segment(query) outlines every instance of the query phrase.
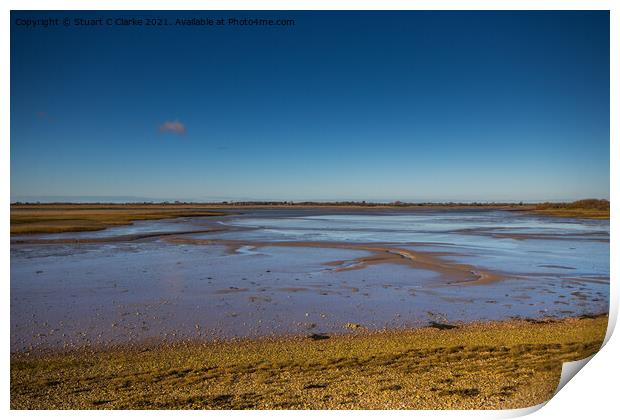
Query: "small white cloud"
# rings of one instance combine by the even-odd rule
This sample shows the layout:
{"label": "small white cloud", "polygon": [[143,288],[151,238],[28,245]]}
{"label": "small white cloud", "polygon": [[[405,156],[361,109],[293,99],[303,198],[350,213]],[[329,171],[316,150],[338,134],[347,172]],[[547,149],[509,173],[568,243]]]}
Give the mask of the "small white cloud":
{"label": "small white cloud", "polygon": [[186,126],[182,123],[177,120],[173,121],[167,121],[160,125],[159,130],[161,132],[168,132],[179,135],[185,135],[186,133]]}

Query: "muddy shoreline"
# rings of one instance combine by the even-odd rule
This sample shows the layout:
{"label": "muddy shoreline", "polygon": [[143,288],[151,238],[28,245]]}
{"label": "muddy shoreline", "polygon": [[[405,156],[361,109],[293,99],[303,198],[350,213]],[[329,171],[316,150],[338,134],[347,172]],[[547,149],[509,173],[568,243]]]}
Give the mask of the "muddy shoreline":
{"label": "muddy shoreline", "polygon": [[99,231],[113,226],[128,225],[140,220],[158,220],[181,217],[205,217],[238,214],[255,210],[315,210],[373,212],[390,211],[395,212],[460,211],[477,211],[500,210],[536,214],[542,217],[577,218],[609,220],[609,208],[605,211],[593,211],[589,209],[573,208],[569,210],[561,208],[542,208],[538,205],[496,204],[412,204],[404,205],[382,204],[350,204],[346,205],[332,203],[316,204],[258,204],[244,205],[199,203],[177,204],[21,204],[12,203],[11,208],[11,235],[23,235],[45,233],[78,232]]}
{"label": "muddy shoreline", "polygon": [[99,231],[23,235],[11,237],[11,407],[16,409],[81,408],[105,409],[126,408],[165,409],[370,408],[516,408],[539,404],[551,396],[557,384],[562,362],[586,357],[597,351],[606,331],[609,298],[608,223],[597,221],[564,221],[512,212],[467,210],[405,211],[386,209],[268,209],[209,217],[187,217],[136,222]]}
{"label": "muddy shoreline", "polygon": [[[24,351],[50,347],[65,348],[132,343],[159,336],[172,343],[195,338],[209,340],[327,332],[331,334],[345,332],[349,323],[373,330],[411,328],[430,324],[508,319],[516,315],[531,318],[561,318],[605,311],[608,298],[607,226],[602,222],[556,223],[500,211],[433,212],[353,211],[264,209],[233,215],[141,221],[96,232],[25,235],[11,237],[11,349]],[[582,259],[581,255],[600,255],[597,269],[592,258]],[[578,247],[584,251],[572,251],[567,247]]]}

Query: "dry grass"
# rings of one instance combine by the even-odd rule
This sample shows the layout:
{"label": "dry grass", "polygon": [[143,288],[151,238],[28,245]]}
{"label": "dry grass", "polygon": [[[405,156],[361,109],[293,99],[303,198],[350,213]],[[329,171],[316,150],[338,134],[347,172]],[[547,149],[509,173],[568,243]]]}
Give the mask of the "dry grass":
{"label": "dry grass", "polygon": [[590,219],[609,220],[610,216],[610,210],[582,209],[561,209],[538,209],[534,212],[541,214],[550,216],[572,218],[583,218]]}
{"label": "dry grass", "polygon": [[184,207],[176,205],[164,206],[110,205],[11,205],[11,234],[52,233],[102,230],[108,227],[122,225],[127,225],[137,220],[153,220],[180,217],[213,216],[223,215],[225,213],[209,211],[199,207],[188,206]]}
{"label": "dry grass", "polygon": [[91,408],[166,409],[306,409],[339,408],[394,409],[398,408],[427,409],[515,408],[535,405],[550,398],[558,383],[562,362],[588,357],[599,349],[606,331],[607,316],[558,321],[515,321],[472,324],[449,329],[431,328],[400,332],[363,333],[343,336],[253,340],[213,344],[189,344],[40,355],[14,354],[11,359],[11,407],[15,409],[82,409]]}
{"label": "dry grass", "polygon": [[544,203],[537,205],[533,210],[538,213],[552,216],[578,218],[601,219],[610,219],[610,203],[608,200],[588,199],[567,203]]}

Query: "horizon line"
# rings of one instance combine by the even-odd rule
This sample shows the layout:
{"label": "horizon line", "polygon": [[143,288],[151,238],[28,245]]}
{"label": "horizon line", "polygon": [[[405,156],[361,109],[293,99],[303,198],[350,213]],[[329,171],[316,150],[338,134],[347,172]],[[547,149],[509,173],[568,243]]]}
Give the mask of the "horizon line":
{"label": "horizon line", "polygon": [[12,200],[10,205],[31,204],[115,204],[119,205],[136,204],[202,204],[225,205],[296,205],[321,204],[325,205],[334,204],[347,204],[372,206],[383,205],[401,206],[414,205],[435,205],[439,204],[444,205],[448,204],[453,205],[524,205],[546,203],[570,203],[587,200],[605,201],[610,202],[609,198],[601,198],[587,197],[589,198],[558,200],[437,200],[433,201],[421,200],[410,201],[396,200],[283,200],[227,200],[213,201],[166,199],[161,200],[157,199],[126,201],[74,201],[60,200],[56,201],[26,200]]}

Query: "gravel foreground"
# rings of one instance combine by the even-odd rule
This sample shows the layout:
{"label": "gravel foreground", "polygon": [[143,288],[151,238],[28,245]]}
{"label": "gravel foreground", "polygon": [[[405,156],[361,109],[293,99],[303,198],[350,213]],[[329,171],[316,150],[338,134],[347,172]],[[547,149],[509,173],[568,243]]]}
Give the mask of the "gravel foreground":
{"label": "gravel foreground", "polygon": [[451,325],[439,324],[415,330],[368,332],[360,329],[349,335],[332,336],[317,334],[306,337],[269,338],[211,343],[143,344],[139,346],[32,354],[18,353],[11,354],[11,409],[503,409],[529,407],[550,399],[559,381],[562,362],[583,359],[600,349],[607,327],[607,315],[559,320],[518,320]]}

